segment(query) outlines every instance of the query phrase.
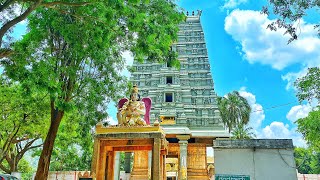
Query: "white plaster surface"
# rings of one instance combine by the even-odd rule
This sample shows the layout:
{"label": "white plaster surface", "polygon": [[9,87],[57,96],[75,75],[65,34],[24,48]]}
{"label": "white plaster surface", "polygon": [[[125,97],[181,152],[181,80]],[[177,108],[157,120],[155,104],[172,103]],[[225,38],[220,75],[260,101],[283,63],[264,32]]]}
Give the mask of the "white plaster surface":
{"label": "white plaster surface", "polygon": [[214,149],[215,159],[215,173],[218,174],[241,175],[249,175],[251,180],[297,180],[297,176],[293,154],[293,149],[236,149],[223,149],[217,148]]}

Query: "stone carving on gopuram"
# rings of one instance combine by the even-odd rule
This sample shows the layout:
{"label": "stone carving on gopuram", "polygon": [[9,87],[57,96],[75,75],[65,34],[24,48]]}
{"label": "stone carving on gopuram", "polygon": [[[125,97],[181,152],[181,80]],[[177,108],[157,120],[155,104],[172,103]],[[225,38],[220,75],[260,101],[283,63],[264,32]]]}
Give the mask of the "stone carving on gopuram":
{"label": "stone carving on gopuram", "polygon": [[[119,125],[128,126],[140,125],[141,126],[150,125],[150,119],[151,99],[147,97],[141,99],[139,94],[138,92],[138,88],[136,85],[132,87],[134,88],[133,89],[129,99],[125,98],[120,99],[118,105],[118,111],[117,115],[118,123]],[[144,115],[144,118],[140,117]]]}

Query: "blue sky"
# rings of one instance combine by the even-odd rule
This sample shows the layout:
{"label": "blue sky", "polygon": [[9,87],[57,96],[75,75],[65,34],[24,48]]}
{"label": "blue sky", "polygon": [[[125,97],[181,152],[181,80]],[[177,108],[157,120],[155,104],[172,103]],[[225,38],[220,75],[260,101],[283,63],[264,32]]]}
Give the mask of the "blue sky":
{"label": "blue sky", "polygon": [[316,22],[315,14],[311,11],[309,15],[299,22],[301,31],[299,36],[299,40],[287,45],[288,36],[283,36],[284,31],[280,29],[278,32],[272,32],[266,29],[266,25],[272,21],[274,17],[268,17],[259,13],[263,5],[267,5],[267,1],[245,0],[222,0],[218,1],[206,0],[197,1],[191,0],[182,0],[178,2],[182,8],[188,11],[198,10],[203,10],[201,18],[202,25],[204,30],[213,77],[215,84],[215,90],[220,97],[234,90],[240,91],[240,94],[248,100],[253,110],[251,114],[250,126],[254,128],[258,138],[292,138],[296,146],[306,146],[301,134],[296,132],[297,125],[293,122],[300,118],[305,117],[312,108],[309,104],[299,104],[295,95],[296,92],[292,84],[296,78],[304,75],[307,67],[318,66],[320,63],[319,56],[320,41],[317,37],[312,23]]}
{"label": "blue sky", "polygon": [[[295,95],[295,90],[292,84],[296,78],[305,75],[307,67],[319,66],[320,62],[320,39],[316,37],[316,32],[313,28],[313,23],[318,22],[319,18],[314,17],[317,15],[311,10],[304,20],[300,20],[300,31],[299,40],[287,45],[288,36],[283,36],[283,30],[272,32],[266,29],[266,25],[272,21],[274,17],[269,17],[260,14],[261,7],[268,3],[263,0],[192,0],[181,0],[177,3],[184,9],[190,11],[203,10],[201,20],[204,31],[214,83],[215,91],[219,96],[223,96],[229,92],[236,90],[248,100],[253,110],[249,125],[254,128],[257,138],[292,138],[296,146],[305,146],[305,142],[300,134],[296,132],[297,125],[293,122],[299,118],[306,117],[308,113],[312,108],[309,104],[299,104]],[[109,107],[110,121],[115,124],[116,110],[113,103]],[[25,26],[25,22],[15,28],[15,36],[18,37],[24,33]],[[127,60],[128,65],[132,64],[132,56],[127,51],[123,55]],[[129,75],[126,70],[122,74]]]}

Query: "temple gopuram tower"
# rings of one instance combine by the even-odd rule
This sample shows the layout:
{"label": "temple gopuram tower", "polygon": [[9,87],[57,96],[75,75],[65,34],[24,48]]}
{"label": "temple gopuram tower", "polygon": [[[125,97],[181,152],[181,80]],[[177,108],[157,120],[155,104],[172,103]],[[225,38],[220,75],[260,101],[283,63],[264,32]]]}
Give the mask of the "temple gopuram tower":
{"label": "temple gopuram tower", "polygon": [[187,14],[186,21],[179,25],[178,40],[173,46],[172,49],[177,52],[181,67],[182,68],[178,69],[166,63],[162,64],[147,62],[142,63],[134,62],[133,67],[134,71],[131,78],[132,83],[138,85],[141,97],[150,97],[152,100],[152,105],[150,119],[152,125],[155,120],[160,121],[160,125],[165,130],[166,138],[169,142],[169,148],[166,167],[167,177],[173,177],[170,179],[208,179],[208,174],[206,156],[206,147],[212,147],[214,140],[219,137],[229,137],[221,119],[217,104],[217,96],[214,90],[214,83],[212,77],[204,35],[200,20],[201,14],[199,10],[195,15],[194,12]]}

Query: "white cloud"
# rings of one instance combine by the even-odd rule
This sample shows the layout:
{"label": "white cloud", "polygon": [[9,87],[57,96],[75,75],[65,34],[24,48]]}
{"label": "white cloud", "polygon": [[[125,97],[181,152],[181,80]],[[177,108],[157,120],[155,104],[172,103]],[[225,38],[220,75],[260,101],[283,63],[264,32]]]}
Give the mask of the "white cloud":
{"label": "white cloud", "polygon": [[303,69],[298,72],[290,72],[282,76],[281,75],[282,80],[287,81],[286,90],[288,90],[292,89],[296,90],[295,86],[294,88],[294,83],[296,80],[297,79],[306,75],[307,73],[308,68],[305,68]]}
{"label": "white cloud", "polygon": [[[122,57],[125,61],[125,67],[120,73],[120,74],[129,78],[131,75],[132,74],[128,71],[127,66],[132,66],[134,58],[131,52],[129,51],[126,51],[122,52]],[[114,125],[118,124],[118,122],[116,116],[117,112],[116,103],[119,103],[117,102],[111,101],[108,105],[107,111],[109,116],[106,120],[110,122],[110,125]]]}
{"label": "white cloud", "polygon": [[[242,97],[246,98],[248,102],[252,109],[252,113],[250,115],[249,127],[252,127],[254,130],[254,132],[257,136],[257,138],[278,139],[293,139],[293,142],[295,146],[304,147],[306,147],[306,143],[303,138],[302,135],[296,132],[296,128],[292,128],[290,129],[289,125],[282,122],[275,121],[271,123],[271,124],[264,127],[264,128],[261,126],[263,121],[265,120],[265,116],[263,108],[260,104],[257,103],[255,95],[249,92],[247,92],[245,87],[241,87],[239,91],[239,93]],[[303,108],[292,108],[297,110],[296,111],[292,111],[289,116],[292,120],[293,119],[303,114],[298,113],[302,111],[304,112],[308,109],[307,105],[305,105],[301,107]],[[287,117],[289,120],[288,116],[287,114]]]}
{"label": "white cloud", "polygon": [[108,105],[107,110],[108,116],[107,121],[109,121],[111,125],[116,125],[118,123],[116,113],[117,115],[117,110],[116,103],[113,101],[111,101]]}
{"label": "white cloud", "polygon": [[131,52],[129,51],[125,51],[122,53],[122,57],[125,61],[125,67],[120,73],[124,76],[128,77],[128,79],[131,75],[132,74],[128,71],[127,66],[132,66],[134,58]]}
{"label": "white cloud", "polygon": [[239,93],[242,97],[246,98],[252,110],[251,115],[250,113],[249,127],[252,127],[255,131],[257,134],[257,130],[260,129],[261,124],[264,119],[265,119],[265,115],[263,109],[263,107],[259,104],[256,101],[255,95],[249,92],[247,92],[245,87],[242,87],[239,92]]}
{"label": "white cloud", "polygon": [[286,45],[290,35],[283,35],[285,31],[284,29],[278,29],[278,31],[271,31],[265,27],[272,22],[267,16],[257,11],[247,10],[233,10],[225,19],[225,31],[232,36],[233,39],[241,44],[241,50],[244,55],[244,59],[251,63],[260,63],[266,65],[270,65],[273,69],[281,70],[293,64],[299,64],[305,67],[313,66],[316,64],[320,64],[320,46],[320,40],[317,36],[316,31],[313,24],[306,24],[302,19],[300,22],[300,26],[301,32],[298,40]]}
{"label": "white cloud", "polygon": [[235,8],[241,4],[245,3],[248,1],[246,0],[225,0],[225,1],[224,5],[220,8],[223,9],[231,9]]}
{"label": "white cloud", "polygon": [[293,139],[293,144],[296,146],[302,147],[306,147],[306,143],[303,138],[301,134],[297,133],[295,128],[289,129],[289,125],[287,123],[286,125],[282,122],[274,121],[269,125],[262,129],[261,134],[258,134],[258,138],[277,139]]}
{"label": "white cloud", "polygon": [[312,110],[312,106],[308,104],[306,105],[301,105],[293,106],[287,114],[286,116],[288,120],[289,120],[293,122],[294,122],[299,119],[302,118],[303,118],[307,117],[309,112]]}
{"label": "white cloud", "polygon": [[121,72],[121,74],[127,77],[130,77],[131,75],[131,74],[127,69],[126,67],[128,66],[132,66],[134,58],[131,52],[129,51],[124,51],[122,54],[122,58],[126,59],[125,60],[125,67]]}
{"label": "white cloud", "polygon": [[117,125],[118,123],[119,122],[112,117],[110,115],[107,119],[107,121],[108,121],[110,125]]}

